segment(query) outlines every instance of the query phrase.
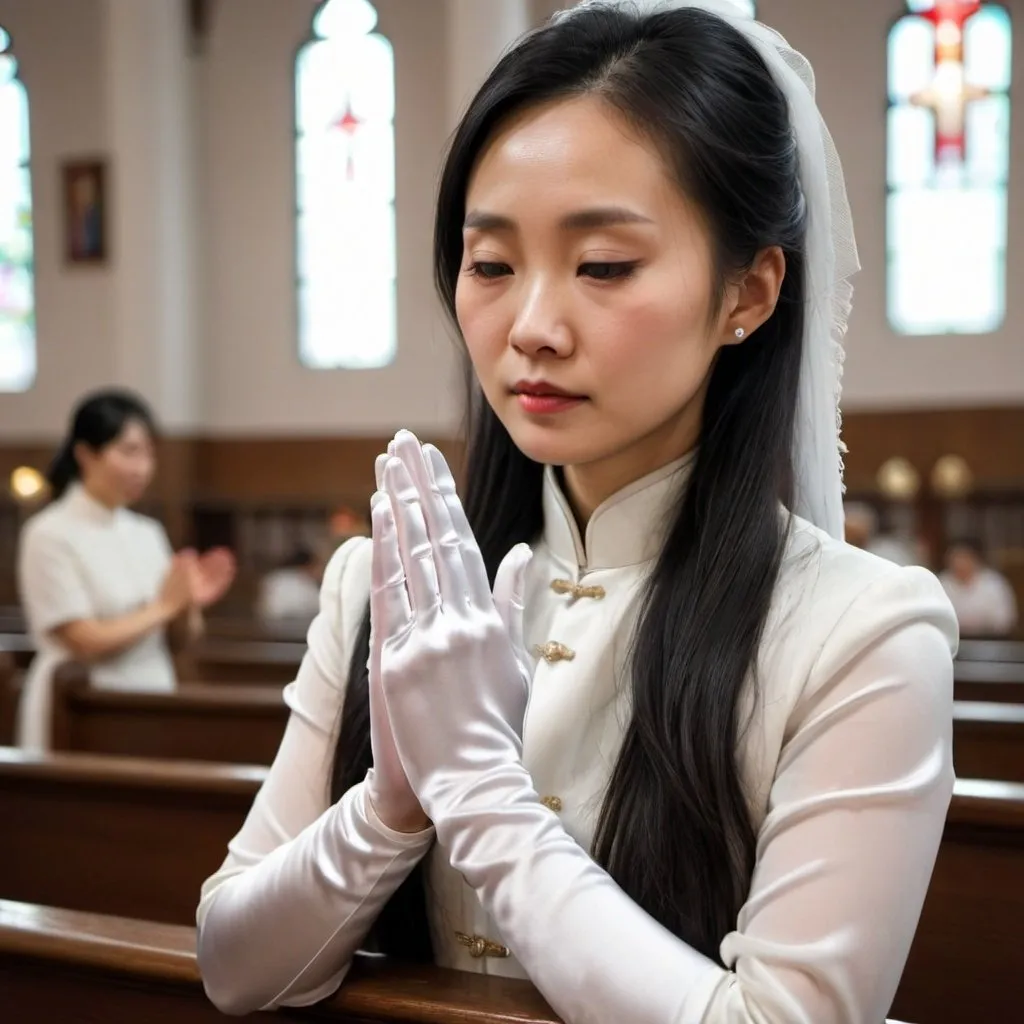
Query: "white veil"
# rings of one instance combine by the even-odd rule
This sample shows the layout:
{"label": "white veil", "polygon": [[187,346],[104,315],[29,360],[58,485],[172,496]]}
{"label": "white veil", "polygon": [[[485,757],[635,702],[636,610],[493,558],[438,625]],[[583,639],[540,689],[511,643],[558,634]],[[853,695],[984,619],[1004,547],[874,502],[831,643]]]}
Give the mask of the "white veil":
{"label": "white veil", "polygon": [[794,512],[840,540],[843,536],[842,476],[843,470],[839,406],[845,334],[852,302],[852,277],[860,267],[842,167],[832,137],[816,105],[814,72],[808,60],[773,30],[753,20],[729,0],[587,0],[557,17],[571,17],[582,8],[594,5],[628,7],[642,13],[696,6],[722,17],[742,32],[757,49],[788,101],[793,129],[798,143],[801,181],[808,209],[805,285],[807,305],[794,446],[795,494]]}

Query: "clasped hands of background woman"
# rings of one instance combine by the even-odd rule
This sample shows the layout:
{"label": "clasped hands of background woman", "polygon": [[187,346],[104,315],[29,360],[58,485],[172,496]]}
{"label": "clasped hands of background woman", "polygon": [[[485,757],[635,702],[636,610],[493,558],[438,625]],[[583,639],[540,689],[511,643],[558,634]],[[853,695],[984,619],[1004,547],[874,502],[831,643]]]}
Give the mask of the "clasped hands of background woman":
{"label": "clasped hands of background woman", "polygon": [[403,833],[455,821],[468,800],[487,796],[489,786],[499,786],[503,768],[521,765],[521,738],[533,667],[523,639],[523,599],[526,569],[533,554],[525,543],[512,548],[499,567],[492,592],[483,558],[456,492],[454,479],[440,451],[402,430],[376,464],[378,490],[371,503],[373,532],[369,688],[373,765],[366,782],[372,807],[385,825]]}
{"label": "clasped hands of background woman", "polygon": [[160,593],[160,598],[175,615],[190,607],[205,609],[220,600],[231,586],[236,574],[236,561],[232,553],[226,548],[214,548],[200,555],[193,549],[186,548],[174,554]]}

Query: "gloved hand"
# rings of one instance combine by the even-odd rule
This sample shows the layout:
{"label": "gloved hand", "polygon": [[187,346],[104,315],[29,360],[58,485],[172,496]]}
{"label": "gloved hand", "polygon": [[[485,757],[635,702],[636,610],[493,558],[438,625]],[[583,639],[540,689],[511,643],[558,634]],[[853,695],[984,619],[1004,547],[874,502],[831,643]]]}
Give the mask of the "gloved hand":
{"label": "gloved hand", "polygon": [[532,669],[524,648],[522,619],[525,572],[532,556],[528,545],[516,545],[499,567],[492,596],[484,561],[464,515],[448,466],[436,448],[423,450],[412,433],[400,432],[382,469],[383,496],[373,500],[373,584],[374,648],[370,659],[379,659],[381,688],[397,753],[421,805],[432,820],[458,813],[460,799],[487,781],[488,773],[520,762],[522,732]]}
{"label": "gloved hand", "polygon": [[[371,627],[368,668],[370,732],[373,766],[366,778],[366,792],[373,809],[383,824],[394,831],[412,833],[429,827],[430,822],[410,784],[396,749],[381,687],[381,645],[376,642],[377,622],[382,620],[381,608],[386,607],[393,595],[393,572],[376,555],[377,539],[375,534],[371,581]],[[395,525],[388,517],[380,520],[380,529],[394,534]],[[372,507],[387,503],[387,497],[380,493],[374,495]],[[388,548],[397,543],[397,537],[380,539]],[[374,513],[374,524],[381,518]]]}

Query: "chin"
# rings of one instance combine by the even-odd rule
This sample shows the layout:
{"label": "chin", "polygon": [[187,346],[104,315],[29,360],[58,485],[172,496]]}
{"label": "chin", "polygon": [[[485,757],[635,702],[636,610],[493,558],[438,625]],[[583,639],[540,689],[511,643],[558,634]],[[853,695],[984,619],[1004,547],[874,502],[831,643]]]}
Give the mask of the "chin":
{"label": "chin", "polygon": [[603,448],[595,444],[593,433],[582,426],[575,427],[538,424],[519,420],[505,424],[516,447],[533,461],[547,465],[558,466],[579,465],[599,460],[604,454]]}
{"label": "chin", "polygon": [[135,488],[126,490],[123,494],[123,501],[126,506],[130,506],[134,505],[143,499],[146,492],[146,488]]}

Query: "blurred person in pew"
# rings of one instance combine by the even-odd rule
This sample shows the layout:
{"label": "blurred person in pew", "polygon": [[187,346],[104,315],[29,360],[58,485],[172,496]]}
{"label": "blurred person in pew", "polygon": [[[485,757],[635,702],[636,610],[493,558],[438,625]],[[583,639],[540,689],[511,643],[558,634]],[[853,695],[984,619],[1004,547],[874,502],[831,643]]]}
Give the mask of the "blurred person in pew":
{"label": "blurred person in pew", "polygon": [[311,622],[319,608],[319,595],[325,560],[307,547],[299,547],[282,566],[266,574],[260,584],[257,606],[257,616],[264,625],[272,626],[289,623]]}
{"label": "blurred person in pew", "polygon": [[1012,634],[1018,623],[1018,611],[1015,593],[1012,586],[1005,576],[986,564],[980,543],[969,539],[960,539],[949,546],[946,555],[946,569],[939,577],[958,617],[961,634],[967,637],[1003,637]]}
{"label": "blurred person in pew", "polygon": [[924,553],[907,540],[891,534],[880,533],[877,513],[870,505],[859,502],[844,503],[845,539],[847,543],[902,566],[925,564]]}
{"label": "blurred person in pew", "polygon": [[857,257],[841,169],[814,101],[811,66],[779,37],[721,0],[579,4],[510,47],[470,105],[450,145],[438,192],[434,278],[472,362],[468,461],[461,501],[441,453],[402,431],[378,461],[371,539],[349,541],[329,563],[306,657],[286,696],[292,713],[275,762],[221,869],[204,884],[197,912],[199,965],[212,1002],[231,1014],[315,1003],[339,987],[359,948],[468,971],[531,979],[566,1024],[881,1024],[893,999],[919,918],[953,789],[951,745],[954,613],[936,577],[921,567],[901,567],[844,544],[837,376]]}
{"label": "blurred person in pew", "polygon": [[74,411],[68,433],[47,473],[53,501],[25,524],[18,545],[18,586],[28,625],[38,652],[27,674],[18,713],[17,743],[24,748],[43,750],[50,746],[52,672],[60,663],[71,660],[89,663],[91,683],[101,688],[165,690],[175,687],[175,674],[169,646],[187,643],[202,631],[202,610],[221,598],[232,582],[236,568],[231,553],[218,549],[201,556],[188,549],[174,554],[161,524],[128,508],[142,498],[155,474],[155,423],[149,410],[139,398],[125,391],[107,390],[88,395]]}

